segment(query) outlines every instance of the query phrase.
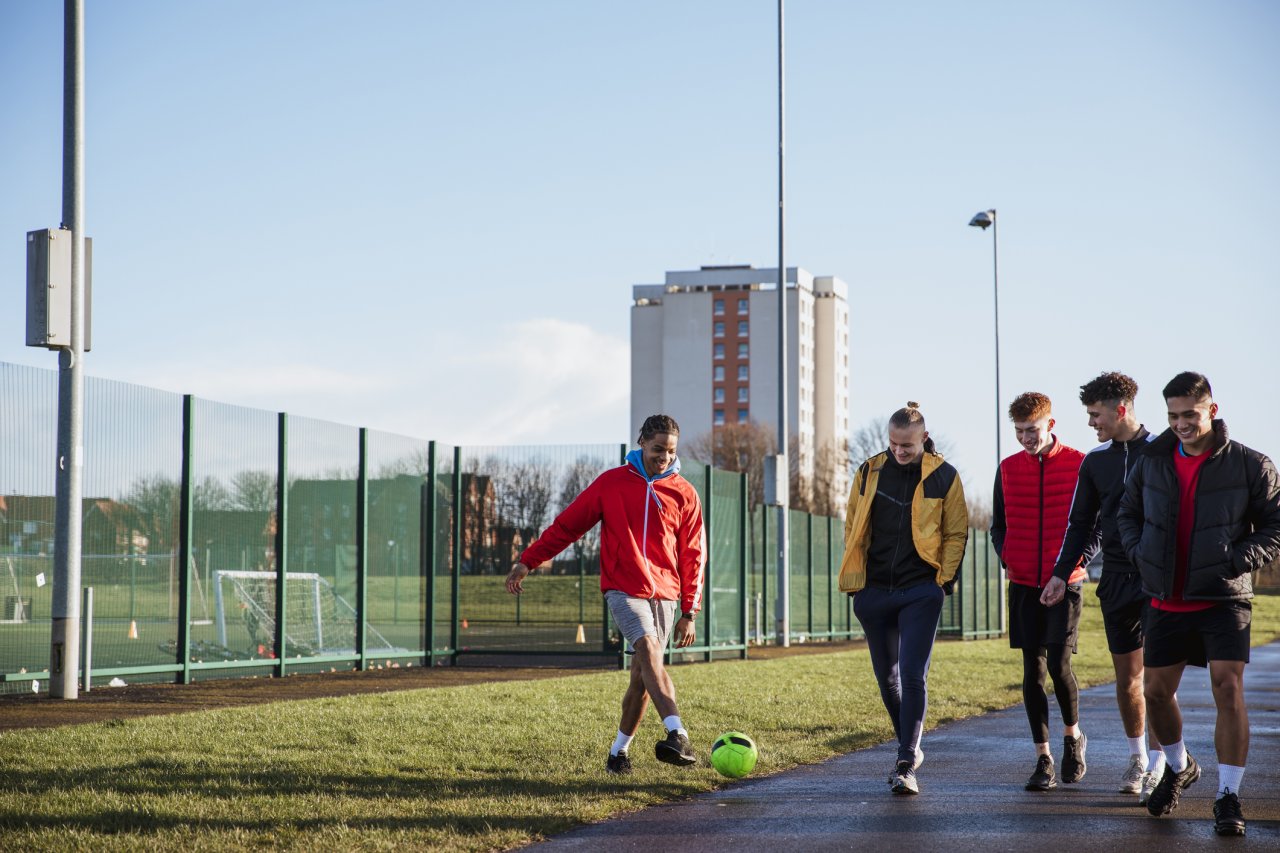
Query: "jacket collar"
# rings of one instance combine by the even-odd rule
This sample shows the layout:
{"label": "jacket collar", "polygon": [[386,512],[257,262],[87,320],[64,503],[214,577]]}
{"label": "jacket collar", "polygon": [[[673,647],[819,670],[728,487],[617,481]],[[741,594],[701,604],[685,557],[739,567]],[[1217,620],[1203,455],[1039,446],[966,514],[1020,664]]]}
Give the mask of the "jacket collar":
{"label": "jacket collar", "polygon": [[649,483],[672,476],[679,473],[681,466],[678,456],[669,468],[656,476],[650,477],[644,467],[642,451],[638,449],[634,449],[627,454],[626,459],[628,465]]}
{"label": "jacket collar", "polygon": [[[1172,429],[1168,428],[1143,448],[1145,454],[1153,456],[1172,456],[1179,445],[1180,441]],[[1210,449],[1211,455],[1217,456],[1225,449],[1229,442],[1229,434],[1224,420],[1215,418],[1212,422],[1212,443]]]}

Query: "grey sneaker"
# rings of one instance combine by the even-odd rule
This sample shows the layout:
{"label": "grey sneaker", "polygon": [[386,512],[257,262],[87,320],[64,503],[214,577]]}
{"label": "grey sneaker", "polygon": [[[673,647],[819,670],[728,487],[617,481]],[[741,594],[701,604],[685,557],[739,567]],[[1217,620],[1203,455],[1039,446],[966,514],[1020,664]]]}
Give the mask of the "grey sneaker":
{"label": "grey sneaker", "polygon": [[911,763],[906,761],[899,761],[896,766],[894,778],[891,789],[895,795],[915,795],[919,793],[919,789],[914,769]]}
{"label": "grey sneaker", "polygon": [[1121,780],[1118,791],[1122,793],[1139,794],[1142,789],[1142,782],[1145,775],[1145,763],[1140,754],[1133,754],[1130,758],[1130,762]]}
{"label": "grey sneaker", "polygon": [[[923,762],[923,750],[917,746],[915,750],[915,754],[911,769],[914,771],[919,769]],[[888,784],[891,786],[895,785],[897,774],[897,769],[899,762],[895,762],[894,768],[890,773],[888,777]]]}
{"label": "grey sneaker", "polygon": [[1161,775],[1154,771],[1143,772],[1140,784],[1138,799],[1138,806],[1145,806],[1158,783]]}

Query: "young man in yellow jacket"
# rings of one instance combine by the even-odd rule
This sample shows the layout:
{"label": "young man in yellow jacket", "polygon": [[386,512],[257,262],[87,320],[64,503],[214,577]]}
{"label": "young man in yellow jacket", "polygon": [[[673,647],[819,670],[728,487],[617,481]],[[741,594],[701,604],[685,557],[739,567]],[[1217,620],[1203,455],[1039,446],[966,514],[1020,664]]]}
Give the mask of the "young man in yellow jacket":
{"label": "young man in yellow jacket", "polygon": [[944,598],[953,588],[967,543],[968,515],[962,485],[956,469],[935,452],[916,402],[891,415],[889,426],[889,449],[865,461],[856,473],[848,503],[845,526],[845,550],[839,577],[840,590],[854,596],[854,612],[863,628],[882,698],[898,739],[897,759],[889,783],[894,794],[918,794],[919,788],[915,773],[924,757],[919,745],[927,708],[927,676]]}

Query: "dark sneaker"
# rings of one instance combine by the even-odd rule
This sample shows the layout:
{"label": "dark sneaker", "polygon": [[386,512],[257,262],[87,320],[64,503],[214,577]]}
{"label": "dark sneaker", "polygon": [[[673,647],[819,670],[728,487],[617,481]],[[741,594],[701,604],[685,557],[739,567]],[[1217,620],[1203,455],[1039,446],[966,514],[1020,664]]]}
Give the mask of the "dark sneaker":
{"label": "dark sneaker", "polygon": [[1029,791],[1047,791],[1058,786],[1054,768],[1053,758],[1049,755],[1040,755],[1033,773],[1025,785],[1025,789]]}
{"label": "dark sneaker", "polygon": [[660,761],[679,766],[689,766],[696,763],[696,756],[693,751],[687,736],[676,731],[667,731],[667,737],[655,745],[655,757]]}
{"label": "dark sneaker", "polygon": [[606,771],[611,774],[626,775],[632,773],[632,765],[627,751],[621,751],[615,755],[611,754],[608,758],[606,764]]}
{"label": "dark sneaker", "polygon": [[1086,774],[1086,759],[1087,737],[1083,732],[1077,739],[1069,736],[1064,737],[1064,751],[1062,761],[1062,782],[1069,784],[1079,782]]}
{"label": "dark sneaker", "polygon": [[1186,769],[1179,773],[1174,772],[1170,766],[1166,765],[1163,775],[1147,801],[1147,810],[1153,816],[1161,816],[1170,813],[1177,808],[1182,791],[1186,789],[1200,778],[1201,768],[1188,752]]}
{"label": "dark sneaker", "polygon": [[891,789],[895,795],[914,795],[920,793],[912,762],[901,761],[897,763]]}
{"label": "dark sneaker", "polygon": [[1228,792],[1214,803],[1213,812],[1215,821],[1214,826],[1216,834],[1223,836],[1245,836],[1245,824],[1239,800],[1235,793]]}

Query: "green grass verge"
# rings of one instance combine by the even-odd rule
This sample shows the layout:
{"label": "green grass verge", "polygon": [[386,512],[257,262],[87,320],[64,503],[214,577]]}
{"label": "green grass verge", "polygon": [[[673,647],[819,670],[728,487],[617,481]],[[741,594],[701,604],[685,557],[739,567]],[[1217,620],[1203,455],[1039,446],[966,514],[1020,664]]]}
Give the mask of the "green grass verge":
{"label": "green grass verge", "polygon": [[[382,850],[422,847],[479,850],[509,847],[586,822],[717,787],[722,781],[707,766],[680,773],[650,759],[661,725],[650,712],[638,738],[635,776],[616,781],[601,772],[626,677],[621,672],[600,672],[535,682],[514,682],[309,701],[0,734],[0,849],[215,849],[262,847]],[[770,773],[885,741],[892,736],[864,650],[679,668],[675,673],[683,714],[693,727],[697,747],[704,755],[717,732],[737,728],[755,735],[763,751],[756,773]],[[931,676],[930,726],[1020,702],[1020,660],[1004,640],[939,643]],[[1089,593],[1076,669],[1084,686],[1112,678],[1096,604]],[[1280,597],[1255,599],[1253,637],[1259,644],[1280,635]]]}

